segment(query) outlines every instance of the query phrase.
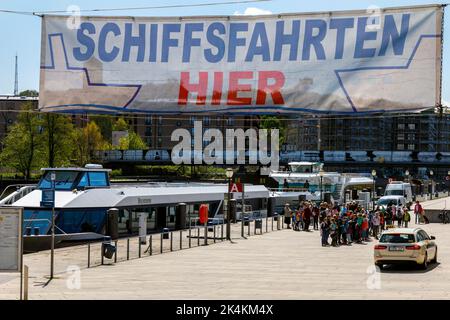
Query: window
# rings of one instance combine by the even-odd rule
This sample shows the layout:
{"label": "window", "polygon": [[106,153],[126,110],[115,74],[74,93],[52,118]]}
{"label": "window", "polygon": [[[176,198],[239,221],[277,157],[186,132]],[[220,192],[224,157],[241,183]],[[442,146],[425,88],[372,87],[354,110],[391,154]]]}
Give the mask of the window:
{"label": "window", "polygon": [[422,240],[429,240],[429,238],[427,234],[423,231],[419,231],[418,236],[419,234],[422,238]]}
{"label": "window", "polygon": [[79,187],[83,188],[89,185],[88,177],[86,172],[84,173],[83,173],[82,177],[79,182],[78,184],[78,188]]}
{"label": "window", "polygon": [[[75,180],[79,173],[75,171],[54,171],[55,175],[55,190],[71,190],[73,184]],[[42,179],[39,184],[39,189],[52,189],[51,173],[53,172],[47,171]]]}
{"label": "window", "polygon": [[145,119],[145,124],[147,125],[151,125],[152,123],[152,116],[146,116]]}
{"label": "window", "polygon": [[106,172],[88,172],[89,180],[89,185],[92,186],[108,186],[108,183],[106,177]]}
{"label": "window", "polygon": [[411,130],[415,130],[415,124],[408,124],[408,129]]}
{"label": "window", "polygon": [[384,234],[380,239],[379,243],[414,243],[414,235],[412,234]]}
{"label": "window", "polygon": [[399,123],[397,127],[398,129],[403,130],[405,129],[405,125],[403,123]]}

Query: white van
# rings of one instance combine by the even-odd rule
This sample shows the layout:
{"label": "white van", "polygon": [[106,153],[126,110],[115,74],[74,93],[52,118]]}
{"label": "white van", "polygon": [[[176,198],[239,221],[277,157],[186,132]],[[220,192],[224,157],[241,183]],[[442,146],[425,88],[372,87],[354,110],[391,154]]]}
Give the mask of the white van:
{"label": "white van", "polygon": [[385,192],[384,196],[401,196],[405,197],[407,207],[409,208],[413,202],[413,200],[411,184],[400,181],[394,181],[386,186]]}
{"label": "white van", "polygon": [[384,196],[379,199],[376,204],[377,206],[381,208],[385,208],[390,204],[392,204],[398,207],[399,206],[405,206],[406,204],[406,200],[404,196],[398,195],[392,195],[388,196]]}

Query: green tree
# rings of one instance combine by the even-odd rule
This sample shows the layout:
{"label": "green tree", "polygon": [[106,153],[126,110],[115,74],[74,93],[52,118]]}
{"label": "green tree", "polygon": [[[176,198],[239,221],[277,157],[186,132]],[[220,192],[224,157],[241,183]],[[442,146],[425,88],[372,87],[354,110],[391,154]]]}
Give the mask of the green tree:
{"label": "green tree", "polygon": [[86,127],[74,130],[73,139],[75,147],[74,152],[74,157],[78,165],[82,166],[89,162],[93,159],[95,155],[95,151],[109,149],[110,147],[103,137],[101,131],[99,127],[94,121],[90,121]]}
{"label": "green tree", "polygon": [[42,164],[42,160],[43,146],[41,132],[42,128],[41,126],[42,122],[38,115],[33,112],[32,105],[31,103],[26,103],[23,107],[22,111],[18,116],[17,122],[11,127],[8,134],[3,141],[4,147],[0,157],[3,166],[13,168],[23,174],[26,179],[29,179],[32,171],[39,168]]}
{"label": "green tree", "polygon": [[34,90],[24,90],[19,93],[19,96],[32,97],[38,97],[39,95],[38,91]]}
{"label": "green tree", "polygon": [[68,165],[74,148],[72,141],[74,133],[74,127],[69,117],[64,115],[60,115],[53,113],[45,113],[42,118],[42,125],[45,142],[45,155],[47,159],[47,165],[51,167]]}
{"label": "green tree", "polygon": [[125,121],[123,117],[119,117],[115,123],[113,125],[113,130],[116,131],[127,131],[129,130],[129,126],[127,122]]}
{"label": "green tree", "polygon": [[278,129],[279,131],[279,144],[281,145],[285,142],[286,138],[287,128],[287,122],[285,121],[280,117],[275,116],[263,115],[261,118],[260,123],[260,127],[263,129]]}
{"label": "green tree", "polygon": [[148,147],[146,144],[139,135],[132,131],[130,129],[127,136],[123,137],[119,140],[119,149],[124,150],[136,150],[147,149]]}

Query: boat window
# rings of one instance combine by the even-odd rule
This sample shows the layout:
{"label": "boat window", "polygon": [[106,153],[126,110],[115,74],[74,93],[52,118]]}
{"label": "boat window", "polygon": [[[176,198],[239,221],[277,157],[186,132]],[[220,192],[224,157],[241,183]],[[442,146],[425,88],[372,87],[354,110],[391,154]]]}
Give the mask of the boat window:
{"label": "boat window", "polygon": [[83,174],[78,184],[78,187],[85,187],[89,185],[87,174],[88,173],[83,173]]}
{"label": "boat window", "polygon": [[99,186],[108,186],[108,183],[106,177],[106,173],[104,172],[88,172],[89,178],[89,185],[92,186],[96,187]]}
{"label": "boat window", "polygon": [[[71,190],[74,182],[78,174],[78,172],[74,171],[55,171],[55,189],[58,190]],[[51,172],[47,171],[42,179],[39,184],[39,188],[42,189],[52,189]]]}

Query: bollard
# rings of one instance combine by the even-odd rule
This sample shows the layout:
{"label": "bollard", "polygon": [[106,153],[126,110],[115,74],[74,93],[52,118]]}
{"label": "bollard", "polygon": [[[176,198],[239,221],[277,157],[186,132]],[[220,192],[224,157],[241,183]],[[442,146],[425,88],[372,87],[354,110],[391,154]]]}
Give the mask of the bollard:
{"label": "bollard", "polygon": [[116,249],[114,257],[114,263],[117,263],[117,256],[118,246],[118,242],[116,239],[115,244]]}
{"label": "bollard", "polygon": [[162,255],[163,251],[163,234],[160,234],[160,252]]}
{"label": "bollard", "polygon": [[180,230],[180,250],[182,250],[182,230]]}
{"label": "bollard", "polygon": [[104,263],[104,253],[103,255],[104,251],[104,245],[102,241],[101,248],[101,265],[105,264]]}
{"label": "bollard", "polygon": [[223,241],[223,231],[224,225],[224,221],[222,218],[221,231],[221,241]]}
{"label": "bollard", "polygon": [[90,268],[90,243],[88,243],[88,266],[86,267]]}
{"label": "bollard", "polygon": [[250,236],[250,226],[251,222],[249,217],[248,224],[248,236]]}
{"label": "bollard", "polygon": [[198,227],[197,230],[197,241],[198,239],[197,244],[199,247],[200,245],[200,227]]}
{"label": "bollard", "polygon": [[214,243],[216,243],[216,224],[215,226],[214,224],[213,229]]}
{"label": "bollard", "polygon": [[130,240],[131,239],[127,238],[127,260],[129,260],[129,252],[130,244]]}
{"label": "bollard", "polygon": [[191,248],[191,228],[189,228],[189,248]]}
{"label": "bollard", "polygon": [[272,215],[271,220],[271,231],[273,231],[274,230],[273,226],[274,218]]}
{"label": "bollard", "polygon": [[139,236],[138,241],[139,244],[138,249],[138,257],[141,258],[141,239]]}
{"label": "bollard", "polygon": [[204,245],[208,245],[208,237],[207,239],[208,235],[208,231],[207,224],[206,222],[204,226],[205,231],[204,240]]}
{"label": "bollard", "polygon": [[241,216],[241,237],[244,238],[245,238],[244,231],[244,217],[242,213]]}
{"label": "bollard", "polygon": [[150,235],[149,243],[150,241],[149,254],[151,257],[152,253],[152,235]]}
{"label": "bollard", "polygon": [[173,251],[173,232],[170,232],[170,251]]}
{"label": "bollard", "polygon": [[268,216],[266,216],[266,234],[268,231]]}

